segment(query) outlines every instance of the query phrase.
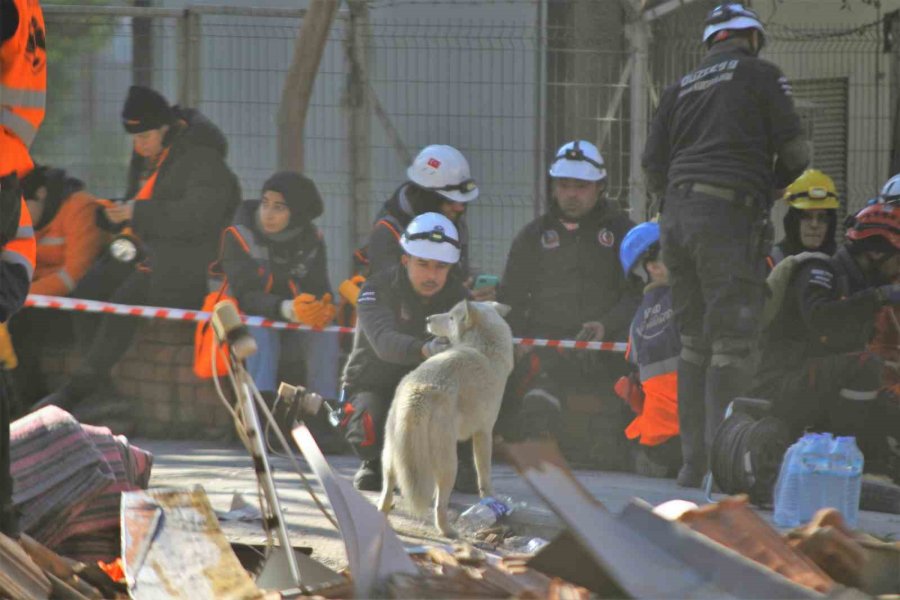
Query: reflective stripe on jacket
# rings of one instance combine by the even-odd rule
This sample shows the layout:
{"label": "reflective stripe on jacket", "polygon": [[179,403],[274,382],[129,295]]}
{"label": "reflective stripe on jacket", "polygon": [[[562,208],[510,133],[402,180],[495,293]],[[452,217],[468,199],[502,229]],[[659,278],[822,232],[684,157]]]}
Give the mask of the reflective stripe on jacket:
{"label": "reflective stripe on jacket", "polygon": [[96,224],[94,214],[97,206],[95,197],[84,191],[74,193],[64,201],[55,217],[35,235],[37,247],[37,261],[31,293],[48,295],[68,295],[91,266],[102,248],[105,236]]}
{"label": "reflective stripe on jacket", "polygon": [[27,151],[34,139],[45,113],[47,61],[44,18],[37,0],[14,0],[19,17],[19,25],[14,35],[0,46],[0,145],[3,149],[3,172],[15,171],[23,177],[31,167],[32,163]]}
{"label": "reflective stripe on jacket", "polygon": [[630,331],[628,359],[638,367],[639,375],[644,394],[643,411],[626,427],[625,434],[630,439],[640,438],[641,445],[652,446],[660,444],[679,434],[677,395],[677,369],[680,350],[680,341],[674,318],[670,287],[663,285],[648,288],[632,323]]}

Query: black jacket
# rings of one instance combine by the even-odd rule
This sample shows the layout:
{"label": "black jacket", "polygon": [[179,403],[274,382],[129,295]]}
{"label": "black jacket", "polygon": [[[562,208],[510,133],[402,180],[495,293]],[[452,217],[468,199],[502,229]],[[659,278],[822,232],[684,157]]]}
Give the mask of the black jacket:
{"label": "black jacket", "polygon": [[[226,163],[227,143],[223,134],[217,127],[196,110],[176,108],[180,122],[171,128],[164,142],[170,149],[167,157],[160,167],[151,198],[136,202],[132,227],[147,249],[154,285],[169,287],[205,285],[207,268],[216,258],[221,233],[230,223],[241,198],[239,182]],[[146,160],[133,153],[129,169],[126,199],[134,198],[143,184]],[[98,224],[106,230],[115,232],[122,229],[108,222],[103,211],[98,209]]]}
{"label": "black jacket", "polygon": [[530,337],[570,338],[578,333],[583,323],[589,321],[601,321],[606,328],[605,339],[626,341],[631,320],[640,302],[641,290],[624,277],[618,257],[621,241],[634,224],[625,213],[614,207],[607,201],[601,201],[596,210],[582,220],[575,231],[569,231],[557,217],[553,205],[548,213],[532,221],[515,237],[508,257],[498,296],[500,301],[513,307],[507,319],[516,335]]}
{"label": "black jacket", "polygon": [[812,259],[802,263],[793,274],[779,313],[763,333],[760,346],[761,356],[759,383],[794,369],[810,358],[843,353],[863,351],[873,333],[876,314],[883,303],[879,296],[874,282],[868,281],[846,248],[842,246],[830,260]]}
{"label": "black jacket", "polygon": [[[383,270],[391,269],[398,264],[403,251],[399,242],[400,236],[415,216],[419,214],[406,197],[405,190],[409,184],[408,182],[400,186],[384,204],[377,215],[368,243],[366,252],[369,263],[369,273],[373,274]],[[468,231],[465,215],[462,215],[455,224],[460,236],[461,254],[457,269],[464,280],[469,276]]]}
{"label": "black jacket", "polygon": [[802,135],[801,121],[794,109],[790,85],[777,66],[754,56],[748,50],[730,42],[721,42],[711,48],[695,71],[686,75],[665,90],[652,123],[643,156],[643,165],[654,192],[688,181],[699,181],[744,191],[767,199],[771,198],[774,189],[784,187],[800,175],[805,165],[787,170],[773,159],[786,143]]}
{"label": "black jacket", "polygon": [[431,337],[426,332],[426,317],[449,311],[455,304],[467,297],[467,292],[457,277],[451,274],[442,290],[427,301],[414,292],[404,268],[398,264],[395,268],[376,273],[367,280],[358,298],[358,316],[353,348],[343,374],[343,385],[354,391],[367,390],[377,391],[390,396],[403,376],[424,360],[421,352],[423,344]]}
{"label": "black jacket", "polygon": [[319,298],[331,291],[328,279],[326,250],[321,231],[313,223],[306,223],[295,229],[287,230],[276,236],[268,236],[260,230],[256,217],[259,201],[253,200],[242,203],[235,219],[236,227],[230,228],[223,233],[221,267],[227,277],[231,293],[237,300],[242,312],[253,315],[259,315],[274,319],[281,319],[280,303],[302,293],[309,293]]}

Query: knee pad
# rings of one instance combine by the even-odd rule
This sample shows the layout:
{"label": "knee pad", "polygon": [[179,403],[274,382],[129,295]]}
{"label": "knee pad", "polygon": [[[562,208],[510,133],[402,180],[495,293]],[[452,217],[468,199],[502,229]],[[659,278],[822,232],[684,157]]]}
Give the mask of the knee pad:
{"label": "knee pad", "polygon": [[703,338],[696,336],[680,335],[681,345],[680,358],[684,361],[698,366],[705,367],[710,359],[710,347]]}
{"label": "knee pad", "polygon": [[713,342],[711,350],[710,365],[716,367],[729,367],[748,368],[748,360],[751,356],[755,345],[753,340],[738,338],[725,338]]}

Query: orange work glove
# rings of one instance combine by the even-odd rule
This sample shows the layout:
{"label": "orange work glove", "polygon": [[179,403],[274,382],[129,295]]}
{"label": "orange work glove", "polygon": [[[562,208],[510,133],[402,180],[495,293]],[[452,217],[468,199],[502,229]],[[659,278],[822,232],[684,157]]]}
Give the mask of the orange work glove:
{"label": "orange work glove", "polygon": [[319,302],[321,309],[319,316],[314,326],[319,327],[325,327],[333,321],[336,315],[336,308],[332,301],[332,297],[330,293],[326,293]]}
{"label": "orange work glove", "polygon": [[365,278],[360,275],[356,275],[342,282],[339,286],[338,291],[341,297],[354,306],[356,306],[359,293],[364,282],[365,282]]}
{"label": "orange work glove", "polygon": [[323,318],[322,312],[324,309],[322,302],[316,299],[312,294],[303,293],[295,297],[293,305],[298,322],[311,326],[318,326],[319,321]]}

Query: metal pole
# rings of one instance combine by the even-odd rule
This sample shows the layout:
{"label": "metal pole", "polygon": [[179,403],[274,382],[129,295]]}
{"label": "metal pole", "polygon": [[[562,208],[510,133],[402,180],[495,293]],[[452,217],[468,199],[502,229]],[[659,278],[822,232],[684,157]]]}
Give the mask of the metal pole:
{"label": "metal pole", "polygon": [[369,23],[369,9],[366,1],[352,0],[348,3],[350,11],[345,47],[350,67],[347,82],[347,99],[348,117],[350,182],[351,188],[350,200],[352,204],[349,211],[350,227],[347,233],[349,247],[356,247],[370,230],[370,222],[367,204],[371,197],[370,191],[371,145],[371,119],[369,84],[367,78],[370,56],[367,42]]}
{"label": "metal pole", "polygon": [[629,182],[629,201],[632,219],[639,222],[646,219],[646,189],[641,162],[641,156],[646,142],[648,123],[648,85],[647,76],[650,32],[648,23],[637,21],[627,25],[626,31],[631,43],[634,62],[631,74],[630,99],[630,149]]}
{"label": "metal pole", "polygon": [[547,189],[546,174],[546,144],[547,88],[547,31],[548,9],[546,0],[539,0],[537,4],[536,21],[536,54],[535,58],[537,90],[535,96],[536,105],[534,167],[535,177],[534,183],[535,189],[533,211],[535,218],[542,213],[544,195]]}
{"label": "metal pole", "polygon": [[[299,590],[301,583],[301,578],[298,563],[292,547],[278,496],[264,443],[259,419],[249,375],[239,361],[235,361],[236,377],[240,385],[240,401],[248,439],[251,445],[250,451],[253,458],[256,474],[264,493],[276,530],[282,550],[285,554],[291,575],[295,585]],[[273,523],[266,523],[264,514],[264,527],[270,527]]]}

